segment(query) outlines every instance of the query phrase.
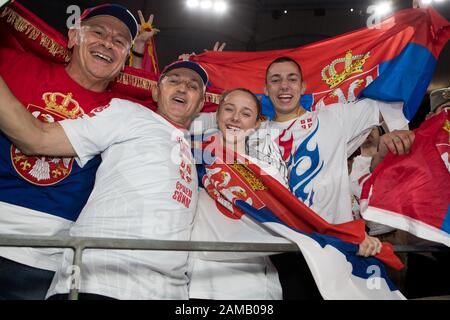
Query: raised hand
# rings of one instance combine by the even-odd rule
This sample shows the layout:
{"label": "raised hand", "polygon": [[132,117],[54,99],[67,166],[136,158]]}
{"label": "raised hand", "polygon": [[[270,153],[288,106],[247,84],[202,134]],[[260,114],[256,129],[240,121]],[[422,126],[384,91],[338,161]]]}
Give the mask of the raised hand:
{"label": "raised hand", "polygon": [[226,43],[225,42],[221,44],[219,43],[221,42],[217,41],[216,42],[212,50],[204,49],[205,52],[210,51],[223,51],[226,45]]}
{"label": "raised hand", "polygon": [[[204,49],[205,52],[212,51],[223,51],[224,47],[225,49],[226,44],[225,42],[221,44],[219,43],[221,42],[217,41],[216,42],[212,50]],[[178,60],[189,60],[191,56],[193,56],[197,54],[194,52],[190,53],[185,53],[178,56]]]}
{"label": "raised hand", "polygon": [[139,22],[140,20],[139,27],[140,31],[138,36],[136,37],[133,50],[138,53],[143,54],[144,52],[146,43],[155,35],[161,31],[158,29],[153,27],[152,24],[154,19],[154,15],[152,13],[147,21],[146,21],[143,15],[141,10],[138,10]]}

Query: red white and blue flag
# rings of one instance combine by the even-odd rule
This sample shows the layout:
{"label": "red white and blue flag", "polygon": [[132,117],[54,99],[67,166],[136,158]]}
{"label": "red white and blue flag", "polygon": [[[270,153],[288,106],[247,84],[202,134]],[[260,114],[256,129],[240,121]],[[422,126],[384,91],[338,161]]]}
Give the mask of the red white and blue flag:
{"label": "red white and blue flag", "polygon": [[450,112],[444,111],[424,122],[415,132],[415,141],[409,154],[400,156],[389,153],[374,171],[369,179],[364,183],[361,198],[362,214],[365,219],[377,222],[407,231],[421,238],[442,243],[450,247],[450,165],[449,161],[450,149]]}
{"label": "red white and blue flag", "polygon": [[[255,164],[235,154],[230,156],[215,155],[213,163],[200,166],[198,171],[205,190],[200,192],[198,208],[199,215],[198,219],[209,222],[204,238],[198,238],[194,240],[211,241],[271,242],[280,243],[280,236],[296,243],[307,261],[320,292],[325,299],[404,299],[403,295],[396,289],[386,274],[383,262],[399,270],[404,266],[393,252],[390,244],[384,242],[382,252],[375,257],[364,258],[356,255],[359,243],[364,239],[364,222],[360,220],[337,225],[330,224],[296,198],[290,191]],[[236,159],[236,163],[228,164],[222,159],[232,159]],[[206,260],[214,260],[214,255],[208,254]],[[237,254],[235,258],[243,258]]]}
{"label": "red white and blue flag", "polygon": [[[257,93],[263,93],[265,70],[270,62],[280,56],[290,56],[302,64],[308,90],[302,101],[302,106],[314,110],[336,102],[353,101],[358,95],[386,101],[405,101],[404,114],[409,120],[415,114],[429,83],[439,55],[450,36],[450,24],[431,8],[425,9],[412,9],[401,11],[374,28],[366,28],[324,41],[293,49],[258,52],[208,52],[192,57],[208,70],[211,82],[207,95],[208,106],[218,101],[217,96],[222,90],[237,87],[246,87]],[[364,229],[362,224],[358,222],[335,226],[323,223],[319,217],[269,176],[259,174],[259,178],[268,189],[255,191],[247,185],[247,191],[255,200],[251,205],[243,198],[232,198],[227,202],[232,203],[234,212],[245,214],[235,222],[251,219],[260,225],[262,230],[270,229],[297,243],[308,262],[320,291],[325,298],[331,299],[336,298],[392,299],[404,297],[393,286],[385,274],[383,264],[376,258],[363,258],[356,256],[357,244],[362,241]],[[0,45],[30,51],[55,62],[66,63],[70,57],[66,39],[16,2],[1,11]],[[150,89],[155,83],[156,75],[128,67],[112,88],[146,105],[152,105]],[[384,252],[385,262],[400,266],[391,252]],[[269,104],[265,104],[265,114],[270,116],[274,112]],[[249,164],[247,168],[258,176],[258,166]],[[437,229],[447,230],[448,218]],[[218,210],[212,213],[224,215]],[[441,190],[448,193],[449,187]],[[384,248],[389,249],[387,243]]]}
{"label": "red white and blue flag", "polygon": [[[301,102],[306,109],[315,110],[336,102],[350,102],[361,96],[386,101],[403,101],[405,118],[411,120],[420,104],[430,81],[440,53],[450,37],[450,23],[431,8],[423,9],[409,9],[403,10],[371,28],[365,28],[298,48],[255,52],[227,52],[209,51],[190,58],[200,63],[209,72],[210,84],[207,90],[204,111],[215,111],[219,99],[219,95],[223,90],[239,87],[245,87],[260,95],[264,92],[265,70],[269,63],[279,56],[288,56],[300,62],[307,85],[307,91]],[[0,45],[28,51],[55,62],[66,63],[70,58],[70,53],[67,47],[67,39],[16,1],[0,11]],[[111,89],[147,106],[156,109],[156,105],[152,99],[150,88],[156,84],[158,73],[156,68],[151,72],[127,67],[117,79]],[[270,118],[274,115],[273,108],[267,96],[262,95],[263,113]],[[155,44],[152,42],[153,57],[156,50]],[[15,28],[19,24],[27,28]]]}
{"label": "red white and blue flag", "polygon": [[[302,98],[301,104],[307,109],[316,110],[333,103],[354,101],[358,96],[362,96],[384,101],[404,101],[404,116],[411,121],[420,104],[432,77],[440,52],[450,37],[450,24],[431,7],[427,9],[410,9],[402,10],[373,27],[360,29],[343,35],[297,48],[256,52],[219,52],[209,51],[190,58],[200,63],[208,72],[211,84],[216,88],[229,89],[237,87],[245,87],[256,93],[264,93],[265,71],[270,62],[281,56],[291,57],[301,64],[304,78],[307,84],[306,94]],[[269,99],[263,96],[263,112],[270,117],[274,114]]]}

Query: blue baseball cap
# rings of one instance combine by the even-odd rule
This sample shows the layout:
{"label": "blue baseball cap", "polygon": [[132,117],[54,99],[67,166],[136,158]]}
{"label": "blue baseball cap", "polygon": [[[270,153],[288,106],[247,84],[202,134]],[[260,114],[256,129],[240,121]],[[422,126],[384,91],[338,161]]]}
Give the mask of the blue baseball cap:
{"label": "blue baseball cap", "polygon": [[91,18],[95,16],[102,16],[100,15],[112,16],[120,20],[126,25],[130,32],[133,41],[137,35],[138,31],[138,25],[137,21],[133,15],[128,9],[123,6],[116,4],[103,4],[101,5],[84,10],[80,18],[81,21]]}
{"label": "blue baseball cap", "polygon": [[166,66],[163,70],[161,74],[160,79],[164,77],[166,73],[174,69],[182,68],[186,68],[192,70],[198,74],[201,78],[204,85],[206,87],[208,83],[208,75],[205,69],[199,64],[195,62],[187,60],[178,60]]}

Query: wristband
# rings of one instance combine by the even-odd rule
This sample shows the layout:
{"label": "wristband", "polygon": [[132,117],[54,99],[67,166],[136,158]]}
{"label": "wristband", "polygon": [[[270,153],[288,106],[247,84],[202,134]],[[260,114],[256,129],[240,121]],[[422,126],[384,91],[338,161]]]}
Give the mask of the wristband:
{"label": "wristband", "polygon": [[143,53],[139,53],[133,50],[130,52],[135,56],[141,58],[145,57],[144,56],[144,54]]}

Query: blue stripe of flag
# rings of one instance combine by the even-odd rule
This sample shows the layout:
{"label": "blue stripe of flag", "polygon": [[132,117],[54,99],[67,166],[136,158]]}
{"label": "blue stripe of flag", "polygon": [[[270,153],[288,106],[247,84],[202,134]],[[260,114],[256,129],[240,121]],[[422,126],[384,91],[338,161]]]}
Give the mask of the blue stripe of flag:
{"label": "blue stripe of flag", "polygon": [[[328,236],[316,233],[307,234],[293,227],[287,226],[291,229],[299,233],[310,237],[320,244],[323,249],[327,245],[332,246],[343,254],[348,262],[352,264],[352,274],[363,279],[367,279],[373,275],[373,273],[368,272],[370,266],[376,266],[379,273],[378,275],[386,281],[391,291],[397,290],[395,286],[389,278],[386,272],[384,264],[374,257],[368,257],[368,258],[357,256],[358,246],[344,241],[336,237]],[[275,222],[286,226],[283,221],[274,213],[266,207],[259,209],[254,208],[254,207],[242,200],[237,200],[235,204],[242,211],[261,223]]]}

